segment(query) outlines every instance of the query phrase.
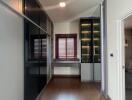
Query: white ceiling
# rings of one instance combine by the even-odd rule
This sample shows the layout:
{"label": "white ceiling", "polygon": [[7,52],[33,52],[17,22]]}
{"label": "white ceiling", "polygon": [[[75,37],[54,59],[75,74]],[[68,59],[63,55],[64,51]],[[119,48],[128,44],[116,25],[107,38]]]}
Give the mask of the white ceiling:
{"label": "white ceiling", "polygon": [[125,23],[125,28],[129,28],[127,29],[131,28],[132,30],[132,16],[128,17],[126,20],[125,18],[125,22],[124,25]]}
{"label": "white ceiling", "polygon": [[[92,8],[98,5],[99,5],[99,3],[103,0],[39,0],[40,2],[43,6],[45,10],[51,19],[55,22],[61,22],[69,20],[74,18],[82,13],[83,13]],[[61,8],[59,7],[59,3],[63,1],[66,2],[67,6],[65,8]]]}

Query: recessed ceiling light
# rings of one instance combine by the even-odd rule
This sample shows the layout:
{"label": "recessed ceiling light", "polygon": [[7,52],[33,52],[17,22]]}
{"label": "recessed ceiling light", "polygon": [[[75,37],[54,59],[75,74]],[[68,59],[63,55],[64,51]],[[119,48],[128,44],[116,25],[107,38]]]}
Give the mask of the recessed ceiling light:
{"label": "recessed ceiling light", "polygon": [[64,8],[65,6],[66,8],[66,3],[65,2],[61,2],[59,3],[60,7]]}

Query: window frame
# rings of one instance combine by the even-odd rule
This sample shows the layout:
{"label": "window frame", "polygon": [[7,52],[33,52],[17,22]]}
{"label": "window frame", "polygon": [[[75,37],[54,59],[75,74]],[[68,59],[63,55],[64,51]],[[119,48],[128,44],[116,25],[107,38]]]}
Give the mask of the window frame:
{"label": "window frame", "polygon": [[[56,59],[60,59],[60,60],[64,58],[59,58],[59,38],[66,38],[64,39],[69,38],[74,38],[74,58],[67,58],[67,49],[66,50],[66,58],[63,59],[76,59],[77,57],[77,34],[56,34],[55,37],[55,55]],[[67,41],[66,44],[67,45]],[[67,48],[67,46],[65,47]]]}

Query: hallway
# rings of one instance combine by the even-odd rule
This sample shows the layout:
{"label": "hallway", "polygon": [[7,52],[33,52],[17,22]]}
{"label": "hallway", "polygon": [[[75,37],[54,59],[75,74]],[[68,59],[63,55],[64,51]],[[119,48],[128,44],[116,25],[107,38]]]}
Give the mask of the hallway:
{"label": "hallway", "polygon": [[52,79],[50,83],[48,85],[46,89],[44,90],[43,91],[40,96],[38,100],[105,100],[104,98],[97,89],[94,83],[81,83],[79,78],[55,78],[53,79]]}

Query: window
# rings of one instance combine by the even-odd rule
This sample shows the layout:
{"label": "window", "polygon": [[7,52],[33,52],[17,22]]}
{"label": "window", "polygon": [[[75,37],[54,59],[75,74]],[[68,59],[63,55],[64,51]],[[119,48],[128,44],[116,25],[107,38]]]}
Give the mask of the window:
{"label": "window", "polygon": [[59,59],[72,59],[77,58],[77,35],[75,34],[67,34],[69,35],[65,34],[57,34],[56,37],[56,58]]}
{"label": "window", "polygon": [[66,58],[66,44],[65,46],[66,42],[66,39],[64,38],[59,38],[58,40],[59,44],[58,42],[58,49],[59,47],[58,52],[59,58]]}

